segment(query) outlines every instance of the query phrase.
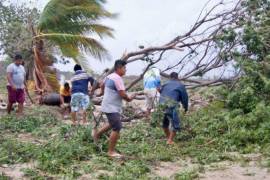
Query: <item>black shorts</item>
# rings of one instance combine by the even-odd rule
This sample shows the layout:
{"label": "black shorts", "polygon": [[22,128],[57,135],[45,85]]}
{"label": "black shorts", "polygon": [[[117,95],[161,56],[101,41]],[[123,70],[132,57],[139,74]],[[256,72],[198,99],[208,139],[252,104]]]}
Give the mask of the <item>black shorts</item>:
{"label": "black shorts", "polygon": [[106,115],[108,119],[108,121],[110,125],[111,126],[113,131],[115,131],[119,132],[122,128],[121,116],[120,113],[106,113]]}
{"label": "black shorts", "polygon": [[64,103],[70,104],[71,100],[71,96],[63,96],[64,100]]}

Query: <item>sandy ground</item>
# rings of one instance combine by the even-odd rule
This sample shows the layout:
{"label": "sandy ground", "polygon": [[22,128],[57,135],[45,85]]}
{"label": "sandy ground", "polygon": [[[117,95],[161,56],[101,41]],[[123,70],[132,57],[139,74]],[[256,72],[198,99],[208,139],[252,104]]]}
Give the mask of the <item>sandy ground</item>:
{"label": "sandy ground", "polygon": [[225,168],[227,169],[216,170],[212,171],[208,171],[200,176],[200,179],[205,180],[270,180],[270,175],[269,171],[265,168],[255,167],[257,166],[243,167],[239,166],[241,165],[235,164],[237,165],[232,165]]}
{"label": "sandy ground", "polygon": [[160,177],[166,178],[170,178],[170,177],[184,169],[184,167],[180,164],[182,163],[176,162],[161,162],[159,165],[153,168],[152,172],[156,175]]}
{"label": "sandy ground", "polygon": [[4,165],[0,166],[0,172],[4,174],[6,176],[10,177],[12,179],[26,179],[28,178],[24,178],[24,174],[22,170],[27,168],[31,168],[30,169],[35,167],[35,164],[33,163],[23,163],[25,164],[21,164],[9,165],[10,166]]}
{"label": "sandy ground", "polygon": [[[250,163],[244,165],[240,165],[242,164],[227,161],[216,163],[210,165],[205,167],[203,172],[200,172],[197,179],[208,180],[270,180],[270,174],[269,169],[261,167],[256,160],[248,162]],[[192,164],[190,160],[183,160],[185,161],[171,162],[162,162],[157,166],[152,168],[152,173],[159,177],[171,179],[177,174],[180,174],[186,172],[192,171],[192,169],[199,169],[199,164]],[[250,156],[254,157],[252,154]]]}

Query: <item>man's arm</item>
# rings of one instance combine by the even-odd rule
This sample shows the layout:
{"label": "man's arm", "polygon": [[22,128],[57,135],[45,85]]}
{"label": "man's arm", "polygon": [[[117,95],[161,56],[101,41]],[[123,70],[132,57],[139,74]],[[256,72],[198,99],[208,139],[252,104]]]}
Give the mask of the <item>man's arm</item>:
{"label": "man's arm", "polygon": [[[91,88],[90,95],[93,95],[95,91],[96,90],[100,88],[101,88],[102,84],[102,83],[99,82],[94,79],[95,78],[89,77],[89,81],[91,85]],[[102,96],[103,94],[102,95],[100,94],[97,96]]]}
{"label": "man's arm", "polygon": [[104,95],[105,83],[99,82],[100,92],[97,96],[99,97]]}
{"label": "man's arm", "polygon": [[118,91],[121,97],[128,102],[130,102],[136,97],[136,93],[130,96],[128,96],[125,90],[122,90]]}
{"label": "man's arm", "polygon": [[160,94],[162,91],[162,86],[160,85],[159,86],[158,85],[156,89]]}
{"label": "man's arm", "polygon": [[15,89],[16,91],[16,86],[14,84],[12,80],[12,72],[7,72],[7,78],[8,82],[14,91]]}
{"label": "man's arm", "polygon": [[188,98],[188,94],[185,87],[183,86],[181,89],[181,103],[183,106],[186,113],[188,110],[188,103],[189,99]]}
{"label": "man's arm", "polygon": [[94,91],[100,88],[101,86],[101,84],[99,82],[95,81],[94,82],[92,86],[91,93],[91,94],[95,92]]}

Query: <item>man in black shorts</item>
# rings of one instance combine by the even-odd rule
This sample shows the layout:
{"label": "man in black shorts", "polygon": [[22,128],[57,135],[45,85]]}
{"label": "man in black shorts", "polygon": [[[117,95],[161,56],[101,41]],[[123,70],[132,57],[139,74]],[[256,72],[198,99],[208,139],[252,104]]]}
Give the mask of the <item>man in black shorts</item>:
{"label": "man in black shorts", "polygon": [[121,154],[120,154],[115,151],[115,147],[118,139],[119,139],[120,131],[122,127],[121,116],[120,114],[122,110],[122,99],[123,99],[129,102],[133,100],[136,95],[136,94],[130,97],[126,94],[124,83],[122,77],[123,76],[125,75],[126,71],[126,62],[122,60],[116,60],[114,68],[115,72],[107,76],[101,86],[101,94],[105,93],[102,102],[102,106],[101,110],[105,113],[108,119],[108,124],[101,128],[99,131],[95,130],[93,132],[93,137],[95,141],[99,138],[102,134],[110,129],[112,129],[111,136],[110,134],[109,144],[108,155],[111,157],[121,157]]}

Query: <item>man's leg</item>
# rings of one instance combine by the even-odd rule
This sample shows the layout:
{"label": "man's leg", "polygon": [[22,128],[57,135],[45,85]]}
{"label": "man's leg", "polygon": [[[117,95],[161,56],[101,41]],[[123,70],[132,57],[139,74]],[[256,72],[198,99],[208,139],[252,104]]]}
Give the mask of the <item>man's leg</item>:
{"label": "man's leg", "polygon": [[18,109],[17,113],[18,115],[22,115],[23,114],[24,104],[25,103],[18,103]]}
{"label": "man's leg", "polygon": [[94,141],[97,141],[100,137],[100,136],[106,132],[111,129],[111,128],[110,124],[105,124],[102,128],[98,130],[95,128],[93,130],[93,135],[92,135],[94,139]]}
{"label": "man's leg", "polygon": [[71,104],[70,102],[71,108],[71,114],[72,124],[75,125],[76,125],[77,119],[77,113],[79,110],[79,104],[80,98],[78,97],[79,95],[75,93],[76,94],[72,94],[71,99]]}
{"label": "man's leg", "polygon": [[169,127],[169,120],[167,114],[165,114],[164,116],[163,123],[163,127],[162,125],[163,129],[164,133],[165,133],[166,139],[168,139],[170,134]]}
{"label": "man's leg", "polygon": [[172,131],[170,131],[170,135],[167,141],[167,144],[171,144],[170,145],[174,143],[174,137],[176,136],[176,132],[180,130],[180,121],[176,108],[175,108],[173,109],[172,110],[172,111],[170,115],[171,119]]}
{"label": "man's leg", "polygon": [[7,109],[7,113],[10,114],[12,109],[13,103],[9,102],[8,101]]}
{"label": "man's leg", "polygon": [[86,124],[87,122],[87,118],[86,120],[87,114],[86,110],[83,110],[83,124]]}
{"label": "man's leg", "polygon": [[116,152],[115,149],[117,142],[120,136],[120,131],[122,128],[121,115],[118,113],[108,113],[107,115],[106,113],[110,126],[112,127],[112,131],[110,135],[109,143],[108,154],[111,157],[121,157],[121,155]]}
{"label": "man's leg", "polygon": [[88,95],[82,95],[80,103],[80,107],[82,108],[83,112],[83,124],[86,124],[87,122],[87,112],[86,112],[90,104],[90,99]]}
{"label": "man's leg", "polygon": [[23,113],[25,98],[25,94],[24,89],[17,89],[16,94],[16,100],[18,103],[18,108],[17,115],[22,115]]}
{"label": "man's leg", "polygon": [[116,155],[117,155],[119,154],[115,151],[115,147],[119,138],[119,136],[120,136],[118,131],[112,131],[110,135],[109,143],[108,154],[108,155],[112,157]]}
{"label": "man's leg", "polygon": [[7,86],[8,95],[8,99],[7,112],[9,115],[11,113],[13,105],[16,101],[16,92],[9,86]]}
{"label": "man's leg", "polygon": [[150,117],[152,108],[153,98],[152,98],[150,93],[148,92],[146,95],[146,116],[149,118],[146,120],[150,121]]}
{"label": "man's leg", "polygon": [[72,112],[71,111],[72,124],[75,125],[76,125],[77,119],[77,115],[76,111]]}
{"label": "man's leg", "polygon": [[172,145],[170,144],[174,144],[174,141],[173,140],[176,135],[176,131],[170,131],[170,133],[169,137],[167,141],[167,144]]}
{"label": "man's leg", "polygon": [[169,128],[163,128],[163,130],[167,139],[169,138],[170,134]]}

